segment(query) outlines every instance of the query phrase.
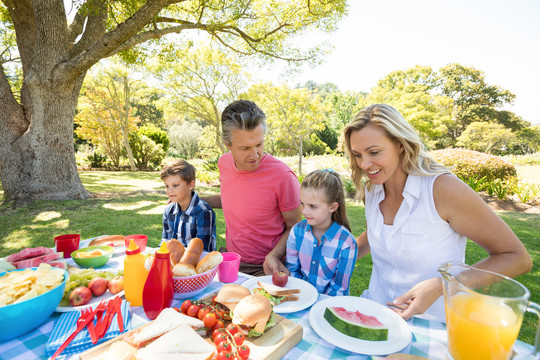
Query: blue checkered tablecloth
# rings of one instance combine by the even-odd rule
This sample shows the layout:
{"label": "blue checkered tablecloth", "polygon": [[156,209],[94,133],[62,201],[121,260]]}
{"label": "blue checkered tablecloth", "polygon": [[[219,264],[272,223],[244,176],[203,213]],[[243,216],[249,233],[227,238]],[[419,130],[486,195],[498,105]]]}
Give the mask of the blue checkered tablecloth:
{"label": "blue checkered tablecloth", "polygon": [[[282,358],[287,360],[366,359],[379,359],[381,357],[361,355],[337,348],[323,339],[311,328],[309,320],[309,308],[300,311],[281,315],[303,327],[303,340]],[[402,350],[397,352],[411,354],[435,360],[446,360],[446,329],[444,324],[415,317],[407,322],[412,330],[412,342]],[[0,343],[0,360],[14,360],[47,359],[45,348],[53,329],[54,323],[60,318],[61,313],[54,313],[48,321],[38,328],[15,339]],[[131,321],[132,329],[149,321],[145,315],[142,306],[131,308],[132,317]],[[124,253],[117,253],[105,267],[99,268],[105,270],[116,270],[123,269],[123,261]],[[223,285],[216,279],[201,293],[196,297],[203,298],[218,291]],[[518,355],[532,352],[532,345],[517,341],[514,349]],[[241,284],[251,277],[241,274],[235,283]],[[184,299],[174,299],[172,307],[179,307]],[[319,295],[318,301],[328,297],[325,295]],[[78,355],[72,355],[70,359],[78,359]],[[70,258],[67,263],[75,265]],[[81,242],[81,248],[85,244]],[[517,356],[521,359],[526,358]],[[58,359],[62,359],[61,355]]]}

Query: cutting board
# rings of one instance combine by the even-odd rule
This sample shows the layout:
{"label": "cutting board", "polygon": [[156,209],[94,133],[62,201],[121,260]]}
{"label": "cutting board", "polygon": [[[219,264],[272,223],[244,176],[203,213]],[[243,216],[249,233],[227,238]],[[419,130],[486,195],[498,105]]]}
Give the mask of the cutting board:
{"label": "cutting board", "polygon": [[[249,345],[250,351],[250,355],[249,359],[256,360],[279,360],[295,346],[300,342],[303,336],[303,328],[299,325],[277,314],[274,314],[276,325],[266,331],[261,337],[253,339],[246,338],[245,344]],[[80,360],[95,360],[100,359],[103,354],[107,352],[110,346],[115,342],[122,341],[123,337],[136,330],[132,330],[80,354]],[[212,340],[209,336],[206,340],[213,344]],[[142,325],[146,326],[150,323]]]}

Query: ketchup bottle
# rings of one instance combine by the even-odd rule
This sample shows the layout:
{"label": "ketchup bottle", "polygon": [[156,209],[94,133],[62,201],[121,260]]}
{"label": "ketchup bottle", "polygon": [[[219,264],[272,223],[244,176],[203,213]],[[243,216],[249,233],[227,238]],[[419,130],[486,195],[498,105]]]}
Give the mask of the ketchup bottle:
{"label": "ketchup bottle", "polygon": [[131,306],[142,306],[142,297],[144,285],[148,275],[148,271],[146,269],[144,264],[145,262],[144,256],[140,252],[140,248],[135,243],[132,238],[126,251],[126,256],[124,259],[124,291],[126,300],[129,301]]}
{"label": "ketchup bottle", "polygon": [[143,308],[147,317],[151,320],[155,319],[164,308],[168,308],[172,304],[173,298],[172,265],[171,267],[170,255],[165,242],[162,242],[160,249],[156,253],[146,281],[144,285],[142,298]]}

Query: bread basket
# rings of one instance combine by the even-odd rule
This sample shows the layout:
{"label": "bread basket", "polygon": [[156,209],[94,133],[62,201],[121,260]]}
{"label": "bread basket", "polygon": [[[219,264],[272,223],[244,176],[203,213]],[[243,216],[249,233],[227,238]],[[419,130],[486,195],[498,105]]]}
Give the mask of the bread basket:
{"label": "bread basket", "polygon": [[196,275],[183,277],[173,277],[173,284],[174,298],[179,299],[189,298],[195,296],[201,292],[211,283],[215,276],[218,270],[217,266],[205,272]]}

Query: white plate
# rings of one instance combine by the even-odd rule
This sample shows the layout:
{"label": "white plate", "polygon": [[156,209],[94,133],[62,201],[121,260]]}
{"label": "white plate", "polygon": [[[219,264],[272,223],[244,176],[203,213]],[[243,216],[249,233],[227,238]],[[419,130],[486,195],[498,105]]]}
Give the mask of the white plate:
{"label": "white plate", "polygon": [[[332,344],[343,349],[356,353],[371,355],[384,355],[394,353],[406,347],[410,342],[412,338],[412,334],[410,328],[403,318],[390,309],[374,301],[362,298],[349,296],[338,296],[325,299],[314,305],[310,311],[309,318],[311,326],[320,337]],[[359,311],[364,314],[374,316],[388,328],[388,340],[384,341],[370,341],[358,339],[344,334],[335,329],[324,317],[325,308],[335,306],[342,307],[350,311]]]}
{"label": "white plate", "polygon": [[105,300],[113,298],[117,296],[122,296],[124,295],[124,291],[122,291],[116,294],[117,295],[113,295],[108,291],[107,290],[104,294],[98,297],[92,297],[90,302],[88,304],[81,306],[74,307],[70,306],[62,307],[64,306],[59,306],[54,310],[57,312],[62,312],[79,311],[88,308],[94,308],[98,305],[100,301],[105,299]]}
{"label": "white plate", "polygon": [[[315,287],[306,281],[293,277],[289,277],[285,288],[298,289],[302,290],[298,294],[299,300],[297,301],[288,301],[275,306],[274,307],[274,312],[279,313],[289,313],[303,310],[314,304],[317,300],[319,295]],[[254,288],[258,287],[257,282],[260,281],[272,283],[272,275],[252,278],[244,282],[242,285],[252,290]]]}

